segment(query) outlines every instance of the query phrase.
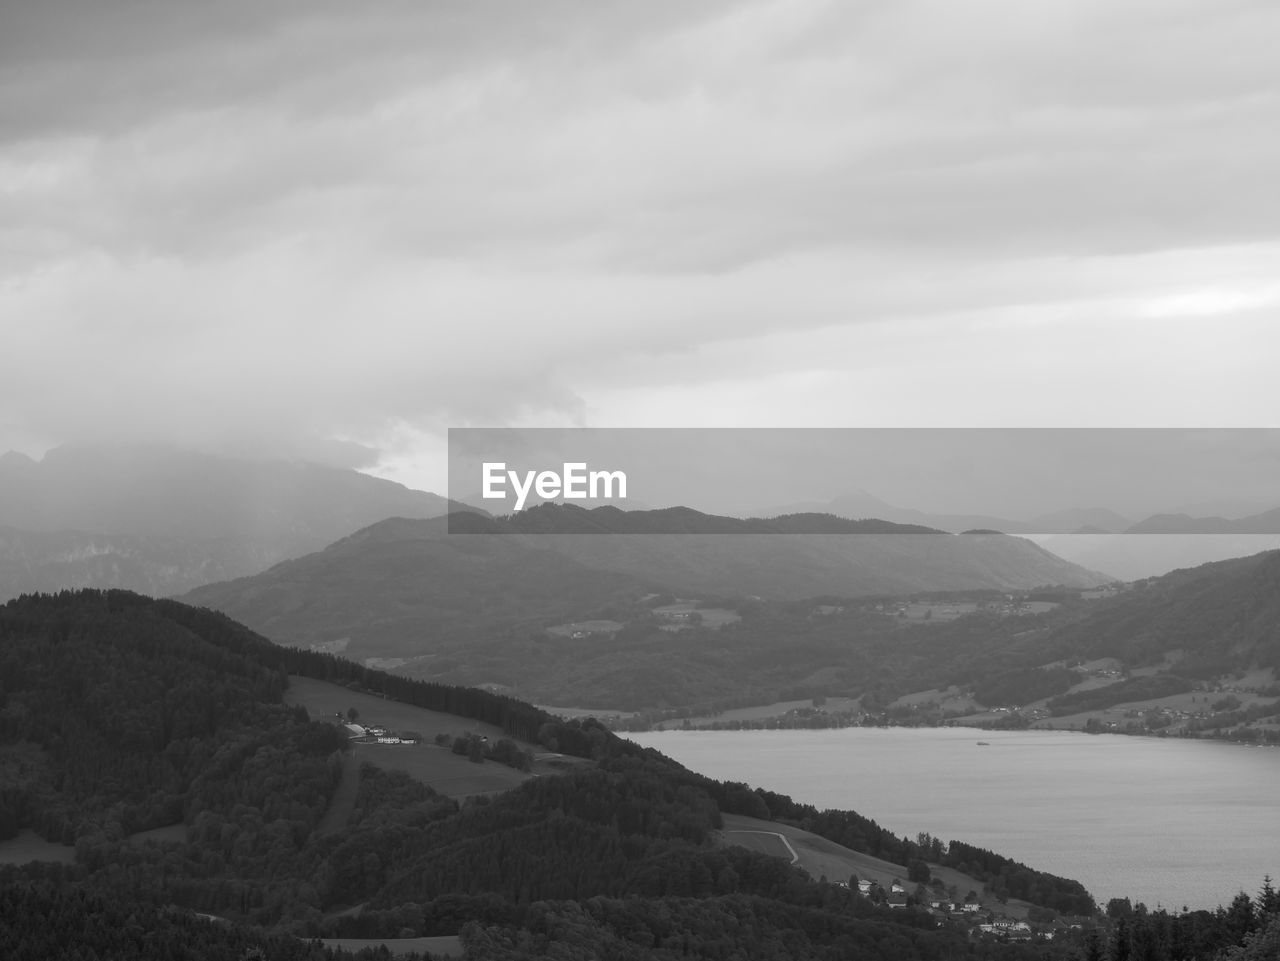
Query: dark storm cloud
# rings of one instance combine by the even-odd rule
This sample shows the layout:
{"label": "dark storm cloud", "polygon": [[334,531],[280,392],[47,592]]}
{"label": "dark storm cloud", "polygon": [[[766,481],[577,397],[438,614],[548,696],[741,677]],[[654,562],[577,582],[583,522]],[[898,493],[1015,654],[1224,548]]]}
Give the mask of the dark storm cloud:
{"label": "dark storm cloud", "polygon": [[7,443],[112,436],[299,451],[329,440],[382,451],[385,465],[437,457],[444,426],[483,423],[1108,423],[1121,411],[1138,423],[1253,423],[1267,407],[1279,261],[1275,74],[1270,64],[1280,13],[1264,2],[840,3],[811,0],[704,4],[176,3],[23,3],[0,29],[0,302],[7,338],[0,376]]}

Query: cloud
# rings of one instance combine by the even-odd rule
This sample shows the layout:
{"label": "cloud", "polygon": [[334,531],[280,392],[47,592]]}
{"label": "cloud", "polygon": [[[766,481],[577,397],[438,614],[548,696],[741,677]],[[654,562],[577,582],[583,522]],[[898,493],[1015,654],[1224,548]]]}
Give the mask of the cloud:
{"label": "cloud", "polygon": [[1264,2],[863,2],[448,4],[232,3],[204,6],[137,0],[108,5],[85,2],[21,5],[0,40],[0,302],[8,347],[0,360],[1,441],[120,437],[307,452],[330,441],[409,462],[449,424],[658,418],[960,421],[1257,418],[1266,393],[1258,360],[1272,349],[1280,206],[1272,49],[1280,14]]}

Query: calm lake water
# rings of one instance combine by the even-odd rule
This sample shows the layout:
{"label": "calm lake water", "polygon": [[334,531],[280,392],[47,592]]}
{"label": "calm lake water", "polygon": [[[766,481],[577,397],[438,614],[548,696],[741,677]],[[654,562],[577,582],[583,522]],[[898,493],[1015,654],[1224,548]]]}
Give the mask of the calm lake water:
{"label": "calm lake water", "polygon": [[988,732],[971,729],[852,729],[824,731],[660,732],[627,735],[640,744],[656,748],[691,769],[719,780],[734,780],[786,794],[817,807],[855,810],[897,834],[913,837],[921,831],[982,846],[1048,872],[1081,881],[1100,904],[1120,895],[1166,909],[1209,908],[1228,903],[1240,889],[1255,895],[1265,874],[1280,880],[1280,750],[1222,743],[1053,732]]}

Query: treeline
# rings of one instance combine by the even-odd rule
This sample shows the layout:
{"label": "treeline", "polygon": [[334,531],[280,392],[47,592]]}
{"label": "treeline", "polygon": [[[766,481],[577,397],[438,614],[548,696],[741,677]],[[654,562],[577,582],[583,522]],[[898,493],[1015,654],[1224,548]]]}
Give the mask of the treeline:
{"label": "treeline", "polygon": [[1089,916],[1097,909],[1094,900],[1079,882],[1032,869],[1025,865],[990,851],[963,842],[952,840],[946,847],[940,863],[976,878],[984,883],[990,893],[1003,900],[1012,897],[1020,899],[1070,915]]}
{"label": "treeline", "polygon": [[996,897],[1014,897],[1067,914],[1087,916],[1094,913],[1096,906],[1092,898],[1079,882],[1039,871],[990,851],[954,840],[945,846],[925,833],[914,839],[896,836],[870,819],[851,811],[819,810],[811,805],[801,804],[786,796],[758,789],[753,791],[740,784],[724,783],[710,789],[724,812],[784,822],[821,836],[852,850],[904,865],[916,858],[954,868],[982,882]]}
{"label": "treeline", "polygon": [[1274,961],[1280,957],[1280,896],[1268,876],[1254,898],[1242,891],[1227,906],[1212,911],[1202,910],[1171,913],[1165,910],[1150,911],[1143,904],[1131,905],[1129,898],[1113,899],[1107,905],[1108,930],[1086,939],[1082,961],[1183,961],[1209,959],[1216,961]]}
{"label": "treeline", "polygon": [[996,673],[978,680],[973,686],[973,698],[985,706],[1020,705],[1065,692],[1081,679],[1077,673],[1064,667],[1048,668],[1027,667]]}
{"label": "treeline", "polygon": [[1128,678],[1106,686],[1062,695],[1049,700],[1046,705],[1052,715],[1059,716],[1103,709],[1119,704],[1161,698],[1193,690],[1192,682],[1183,677],[1169,674],[1158,674],[1149,676]]}
{"label": "treeline", "polygon": [[[853,917],[833,907],[805,906],[745,895],[723,895],[704,899],[668,898],[660,900],[592,898],[584,902],[539,902],[505,925],[471,923],[462,930],[469,950],[487,961],[523,961],[534,958],[608,958],[612,961],[675,961],[689,958],[764,961],[793,961],[798,958],[827,961],[857,958],[866,961],[933,961],[940,958],[992,958],[991,948],[970,945],[959,931],[935,931]],[[1010,961],[1031,955],[1027,948],[999,953]]]}
{"label": "treeline", "polygon": [[172,961],[318,961],[375,961],[386,956],[371,948],[354,953],[280,935],[271,935],[202,918],[190,913],[57,888],[45,883],[0,886],[0,956],[7,961],[109,961],[140,958],[163,958]]}
{"label": "treeline", "polygon": [[275,645],[221,614],[208,609],[192,607],[172,601],[147,601],[156,605],[162,615],[199,633],[213,643],[250,647],[260,662],[286,674],[296,674],[353,687],[359,690],[428,709],[457,715],[499,726],[510,736],[520,740],[535,741],[543,725],[560,723],[556,717],[531,705],[510,697],[481,689],[434,683],[389,674],[334,655]]}

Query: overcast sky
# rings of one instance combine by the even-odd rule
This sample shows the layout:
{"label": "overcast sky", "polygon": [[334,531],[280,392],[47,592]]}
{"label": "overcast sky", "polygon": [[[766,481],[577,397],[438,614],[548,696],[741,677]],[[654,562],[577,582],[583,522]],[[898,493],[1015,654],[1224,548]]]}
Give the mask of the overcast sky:
{"label": "overcast sky", "polygon": [[122,439],[325,459],[431,489],[444,487],[444,430],[450,426],[1277,426],[1280,283],[1280,6],[1266,0],[787,0],[783,2],[222,2],[18,0],[0,10],[0,446],[36,454],[65,441]]}

